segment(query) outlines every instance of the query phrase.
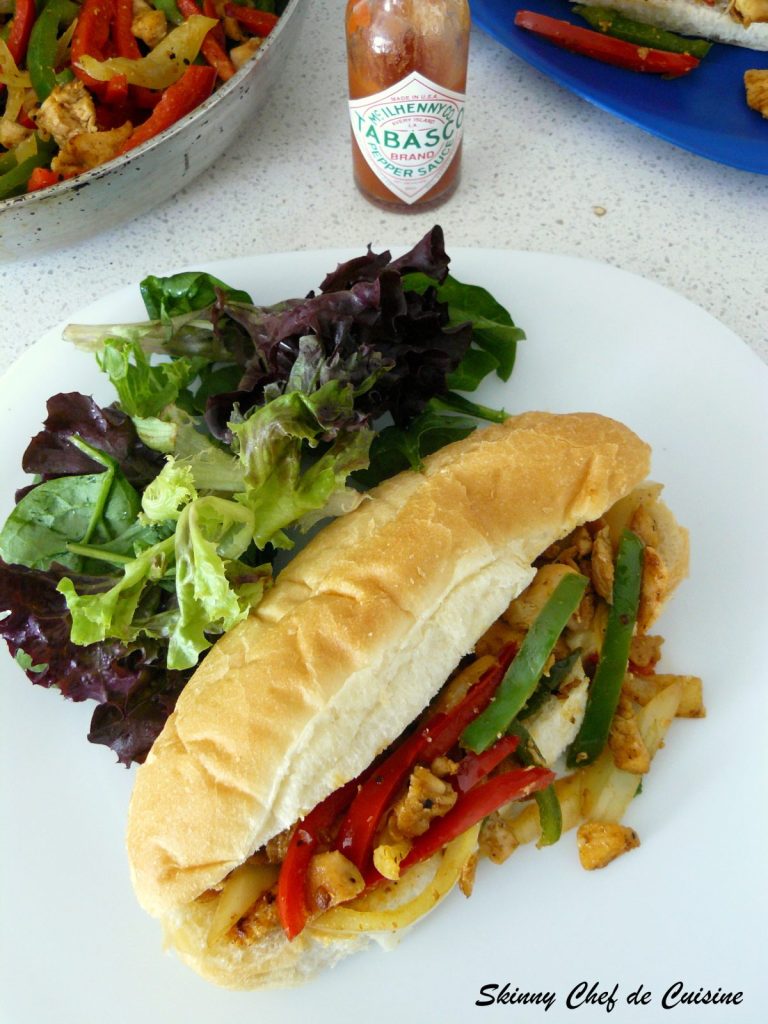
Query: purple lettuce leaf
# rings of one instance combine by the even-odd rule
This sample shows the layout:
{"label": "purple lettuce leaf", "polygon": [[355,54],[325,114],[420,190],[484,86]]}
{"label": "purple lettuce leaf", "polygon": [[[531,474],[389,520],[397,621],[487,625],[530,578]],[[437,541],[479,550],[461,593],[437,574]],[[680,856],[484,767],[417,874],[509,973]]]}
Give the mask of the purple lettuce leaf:
{"label": "purple lettuce leaf", "polygon": [[235,390],[209,398],[205,418],[214,436],[228,441],[228,426],[237,405],[242,415],[264,400],[265,390],[273,385],[284,386],[300,354],[301,339],[311,335],[318,342],[323,359],[356,388],[375,375],[376,383],[359,396],[355,406],[370,422],[389,412],[397,424],[405,424],[423,411],[430,398],[448,393],[448,378],[462,360],[472,340],[472,325],[449,326],[449,305],[438,300],[434,287],[421,293],[404,290],[402,274],[420,272],[439,282],[446,278],[448,266],[441,228],[435,227],[410,252],[391,262],[389,251],[377,255],[369,248],[366,255],[339,265],[322,283],[320,292],[271,310],[229,302],[222,295],[222,323],[235,321],[250,335],[254,351]]}
{"label": "purple lettuce leaf", "polygon": [[64,476],[90,474],[104,471],[104,466],[96,462],[70,442],[69,438],[76,434],[89,444],[115,459],[129,482],[140,490],[155,477],[164,464],[162,455],[146,447],[140,440],[130,417],[113,406],[102,408],[91,398],[77,392],[57,394],[47,401],[47,415],[42,430],[30,442],[23,456],[22,467],[26,473],[39,475],[44,481]]}
{"label": "purple lettuce leaf", "polygon": [[6,640],[10,653],[25,665],[26,675],[34,684],[56,689],[73,701],[93,700],[97,702],[88,738],[91,742],[109,745],[123,765],[143,761],[154,740],[161,730],[191,672],[171,672],[166,669],[164,647],[157,642],[147,641],[128,645],[114,639],[85,646],[74,645],[70,639],[71,620],[63,595],[55,589],[62,576],[67,575],[75,580],[78,592],[98,592],[109,586],[109,578],[74,575],[63,567],[42,571],[5,563],[0,559],[0,612],[8,612],[0,621],[0,635]]}

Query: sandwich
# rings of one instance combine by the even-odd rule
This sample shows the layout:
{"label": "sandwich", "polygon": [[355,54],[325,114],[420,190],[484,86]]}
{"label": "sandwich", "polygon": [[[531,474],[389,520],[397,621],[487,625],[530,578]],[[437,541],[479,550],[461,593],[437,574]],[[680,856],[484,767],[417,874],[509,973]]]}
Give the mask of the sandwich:
{"label": "sandwich", "polygon": [[[620,821],[675,713],[703,714],[692,678],[657,675],[661,639],[647,633],[669,595],[688,570],[688,536],[659,498],[660,486],[647,483],[650,449],[625,426],[599,415],[527,413],[485,429],[428,457],[421,472],[408,471],[378,486],[357,509],[326,527],[289,563],[257,609],[216,644],[191,680],[137,775],[129,812],[127,846],[134,887],[141,905],[161,922],[167,943],[196,971],[217,984],[238,989],[295,985],[375,939],[397,937],[456,886],[470,893],[479,857],[501,863],[521,841],[547,843],[578,823],[581,862],[592,868],[637,845],[637,836]],[[564,755],[572,771],[555,772]],[[484,867],[480,883],[493,884]]]}
{"label": "sandwich", "polygon": [[635,20],[692,37],[701,37],[714,41],[759,50],[768,50],[768,0],[670,0],[607,0],[599,6],[617,11]]}

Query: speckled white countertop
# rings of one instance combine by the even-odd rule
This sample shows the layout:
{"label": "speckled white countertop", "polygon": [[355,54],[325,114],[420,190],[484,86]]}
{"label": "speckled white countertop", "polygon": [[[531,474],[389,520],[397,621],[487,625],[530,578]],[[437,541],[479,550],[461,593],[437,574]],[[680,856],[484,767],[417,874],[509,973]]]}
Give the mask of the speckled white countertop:
{"label": "speckled white countertop", "polygon": [[352,183],[347,124],[342,4],[308,0],[311,10],[269,106],[251,129],[214,167],[160,207],[125,225],[63,250],[0,266],[0,369],[4,369],[44,331],[99,296],[146,275],[245,253],[377,244],[410,245],[436,220],[445,228],[447,247],[480,246],[564,253],[601,260],[667,285],[722,320],[768,363],[768,177],[741,172],[686,153],[590,105],[538,73],[479,30],[473,31],[462,185],[452,199],[435,212],[402,215],[378,210],[358,195]]}

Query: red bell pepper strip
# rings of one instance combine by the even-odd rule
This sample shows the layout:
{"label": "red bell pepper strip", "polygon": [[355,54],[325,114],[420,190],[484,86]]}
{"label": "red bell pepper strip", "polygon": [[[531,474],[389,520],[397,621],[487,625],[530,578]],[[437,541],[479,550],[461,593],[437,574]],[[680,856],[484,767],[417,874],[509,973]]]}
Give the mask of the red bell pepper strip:
{"label": "red bell pepper strip", "polygon": [[30,36],[36,17],[36,11],[35,0],[16,0],[15,12],[11,21],[8,36],[6,42],[9,50],[17,66],[21,66],[25,58]]}
{"label": "red bell pepper strip", "polygon": [[555,779],[555,774],[547,769],[536,767],[527,767],[503,773],[461,795],[453,807],[445,816],[435,819],[426,833],[414,840],[412,848],[400,864],[401,872],[415,864],[427,859],[462,833],[508,802],[525,797],[548,786]]}
{"label": "red bell pepper strip", "polygon": [[216,78],[216,71],[212,67],[200,65],[190,65],[179,80],[164,91],[160,100],[146,121],[136,128],[119,150],[119,154],[127,152],[154,137],[201,104],[211,94]]}
{"label": "red bell pepper strip", "polygon": [[267,37],[279,20],[278,16],[272,13],[246,7],[232,3],[225,3],[224,10],[226,15],[235,19],[246,28],[255,36]]}
{"label": "red bell pepper strip", "polygon": [[109,55],[107,51],[110,41],[110,31],[114,13],[112,0],[84,0],[72,39],[71,48],[71,58],[72,70],[88,89],[95,94],[102,97],[107,93],[108,82],[95,80],[78,66],[80,59],[86,55],[91,56],[100,61],[105,60]]}
{"label": "red bell pepper strip", "polygon": [[[214,36],[215,28],[207,33],[200,50],[208,64],[214,68],[222,81],[226,81],[235,74],[235,68],[226,51]],[[201,10],[195,0],[177,0],[177,5],[182,15],[186,18],[201,14]]]}
{"label": "red bell pepper strip", "polygon": [[461,760],[455,779],[457,788],[461,794],[471,789],[501,763],[504,759],[515,751],[518,745],[519,738],[515,735],[501,737],[492,747],[480,754],[470,752]]}
{"label": "red bell pepper strip", "polygon": [[102,97],[105,104],[112,105],[120,105],[125,104],[128,98],[129,88],[126,76],[122,74],[117,74],[103,84],[105,86]]}
{"label": "red bell pepper strip", "polygon": [[[112,37],[117,55],[124,58],[133,59],[139,59],[143,56],[132,30],[133,16],[133,0],[114,0],[114,17],[112,29]],[[161,93],[143,86],[130,86],[130,92],[139,107],[151,109],[159,102]]]}
{"label": "red bell pepper strip", "polygon": [[516,646],[511,644],[502,650],[496,665],[487,670],[471,688],[461,702],[449,712],[437,714],[424,726],[396,748],[372,773],[353,801],[338,833],[337,848],[365,875],[368,870],[375,836],[384,812],[416,763],[423,758],[430,761],[447,753],[457,742],[466,725],[489,704],[504,674],[516,651]]}
{"label": "red bell pepper strip", "polygon": [[309,917],[309,908],[307,904],[307,874],[310,862],[324,831],[330,828],[352,799],[359,783],[357,778],[331,794],[311,811],[297,827],[291,837],[278,879],[277,906],[279,917],[287,938],[291,940],[302,931]]}
{"label": "red bell pepper strip", "polygon": [[688,73],[700,64],[699,59],[688,54],[674,53],[637,45],[564,21],[533,12],[522,10],[515,15],[515,25],[542,37],[556,45],[576,53],[616,66],[640,72],[654,73],[670,77],[677,77]]}
{"label": "red bell pepper strip", "polygon": [[[210,30],[210,35],[219,43],[222,48],[226,49],[226,36],[224,30],[223,23],[219,20],[219,24]],[[203,0],[203,13],[208,17],[215,19],[219,19],[220,15],[216,8],[215,0]]]}
{"label": "red bell pepper strip", "polygon": [[36,167],[31,174],[27,186],[27,192],[33,192],[48,187],[57,183],[61,180],[60,174],[44,167]]}
{"label": "red bell pepper strip", "polygon": [[500,683],[519,648],[513,643],[505,646],[498,655],[496,664],[490,667],[470,689],[464,699],[449,712],[437,715],[424,727],[429,743],[429,760],[446,754],[458,741],[466,726],[480,714],[491,703]]}
{"label": "red bell pepper strip", "polygon": [[339,830],[337,841],[337,849],[362,871],[366,869],[370,860],[374,837],[382,814],[416,763],[427,752],[428,742],[422,730],[411,736],[403,743],[377,768],[373,771],[352,802]]}

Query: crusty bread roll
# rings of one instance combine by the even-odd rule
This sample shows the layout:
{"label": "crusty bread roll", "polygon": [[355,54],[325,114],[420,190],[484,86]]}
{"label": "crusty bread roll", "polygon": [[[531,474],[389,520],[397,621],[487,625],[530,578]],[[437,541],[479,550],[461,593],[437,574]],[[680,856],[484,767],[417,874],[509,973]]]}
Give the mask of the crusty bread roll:
{"label": "crusty bread roll", "polygon": [[195,900],[274,836],[297,821],[336,788],[358,775],[425,707],[461,659],[533,577],[532,563],[543,550],[580,524],[595,519],[647,476],[650,449],[622,424],[593,414],[557,415],[530,412],[482,430],[428,458],[422,473],[406,472],[376,488],[355,511],[326,527],[289,565],[253,615],[218,642],[189,683],[137,777],[129,813],[128,850],[136,893],[145,910],[162,919],[182,955],[201,973],[231,988],[293,983],[360,945],[364,939],[326,941],[304,932],[291,944],[278,932],[249,948],[225,942],[213,953],[204,948],[211,903]]}
{"label": "crusty bread roll", "polygon": [[[618,11],[635,20],[685,35],[758,50],[768,50],[768,23],[756,21],[748,25],[728,12],[733,6],[731,0],[716,0],[711,4],[703,0],[601,0],[601,5]],[[571,0],[575,3],[583,0]]]}

